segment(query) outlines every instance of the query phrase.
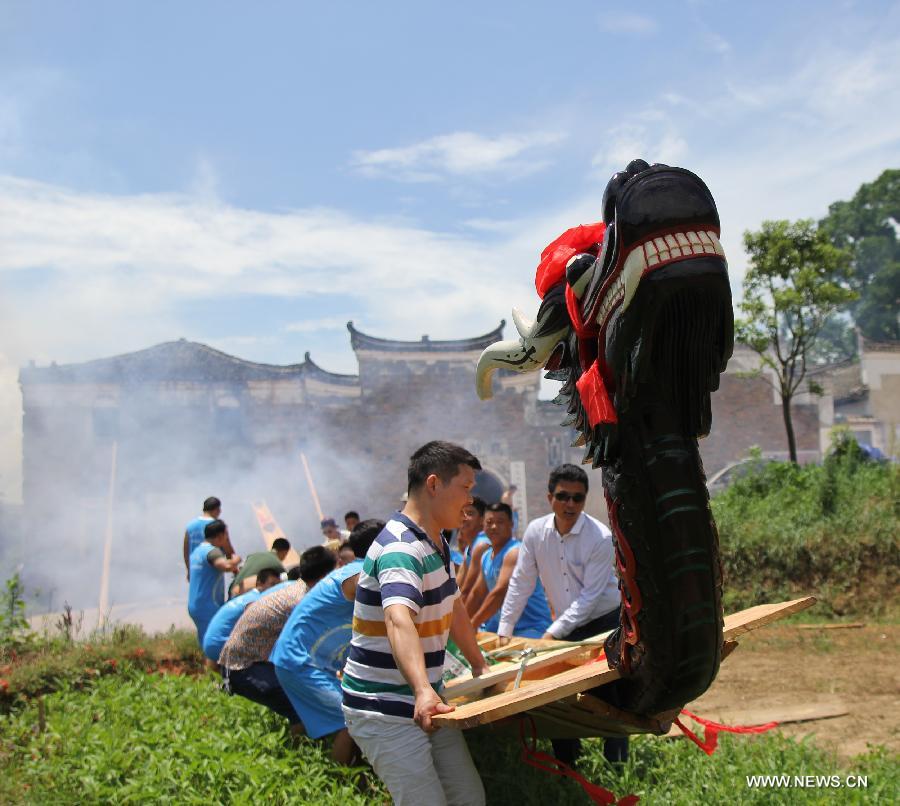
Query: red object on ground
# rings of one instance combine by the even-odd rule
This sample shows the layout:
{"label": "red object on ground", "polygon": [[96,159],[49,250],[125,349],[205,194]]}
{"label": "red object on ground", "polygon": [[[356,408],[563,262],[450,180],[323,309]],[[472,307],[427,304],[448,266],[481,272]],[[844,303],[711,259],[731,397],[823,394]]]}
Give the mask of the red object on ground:
{"label": "red object on ground", "polygon": [[708,755],[713,755],[717,746],[719,732],[726,732],[744,734],[757,734],[766,732],[778,726],[779,722],[771,722],[754,726],[729,726],[701,718],[686,710],[682,710],[681,714],[689,717],[699,724],[703,725],[705,729],[703,741],[682,723],[679,718],[675,718],[675,723],[682,730],[686,737],[692,741]]}
{"label": "red object on ground", "polygon": [[532,735],[530,744],[525,737],[525,719],[520,721],[520,736],[523,748],[522,757],[523,761],[531,766],[550,774],[573,779],[579,784],[593,803],[603,806],[632,806],[639,801],[639,797],[632,794],[617,799],[614,793],[589,781],[570,767],[553,756],[536,749],[536,729],[533,719],[528,715],[527,720],[530,725]]}
{"label": "red object on ground", "polygon": [[541,258],[536,274],[535,285],[539,296],[542,300],[548,290],[564,279],[566,263],[574,255],[584,251],[594,245],[603,241],[606,225],[602,222],[582,225],[568,229],[542,251]]}

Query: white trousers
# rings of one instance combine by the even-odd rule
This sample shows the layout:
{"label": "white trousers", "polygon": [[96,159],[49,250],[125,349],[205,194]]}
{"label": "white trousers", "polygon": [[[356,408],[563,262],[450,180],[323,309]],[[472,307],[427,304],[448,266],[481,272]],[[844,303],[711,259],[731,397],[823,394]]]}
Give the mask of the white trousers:
{"label": "white trousers", "polygon": [[395,721],[375,713],[367,713],[345,708],[344,713],[346,724],[350,734],[389,791],[396,806],[485,806],[485,792],[461,731],[451,728],[442,728],[429,735],[411,721]]}

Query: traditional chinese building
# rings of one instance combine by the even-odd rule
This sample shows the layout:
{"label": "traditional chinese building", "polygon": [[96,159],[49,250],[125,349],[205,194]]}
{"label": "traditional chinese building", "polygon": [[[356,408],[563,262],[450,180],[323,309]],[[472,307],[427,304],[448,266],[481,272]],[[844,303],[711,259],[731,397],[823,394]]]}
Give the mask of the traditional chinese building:
{"label": "traditional chinese building", "polygon": [[[358,375],[335,374],[321,367],[307,354],[301,364],[273,365],[248,361],[184,339],[132,353],[75,364],[25,367],[19,376],[23,397],[23,493],[31,543],[52,547],[57,529],[64,529],[74,567],[97,568],[104,532],[111,526],[117,539],[117,553],[166,550],[164,563],[176,570],[182,528],[208,494],[220,496],[239,550],[257,550],[259,538],[249,503],[263,498],[299,549],[319,541],[318,514],[300,456],[305,454],[323,514],[339,517],[354,508],[365,517],[390,515],[405,490],[407,457],[426,440],[441,438],[464,444],[484,465],[477,492],[494,501],[510,483],[519,487],[518,505],[525,519],[545,513],[548,471],[563,461],[580,462],[582,450],[568,447],[575,435],[559,426],[565,411],[539,396],[540,374],[496,373],[494,399],[483,403],[475,394],[474,368],[482,349],[502,337],[504,321],[493,332],[454,340],[390,340],[369,335],[348,324],[350,344],[358,362]],[[827,445],[831,424],[846,421],[859,438],[889,453],[895,449],[900,391],[900,352],[895,345],[862,344],[860,362],[826,368],[816,374],[825,394],[796,398],[792,417],[801,460],[816,460]],[[713,433],[700,444],[708,476],[742,457],[755,444],[770,456],[787,457],[780,401],[765,378],[748,374],[756,365],[756,355],[739,345],[713,399]],[[593,472],[589,511],[605,518],[599,471]]]}

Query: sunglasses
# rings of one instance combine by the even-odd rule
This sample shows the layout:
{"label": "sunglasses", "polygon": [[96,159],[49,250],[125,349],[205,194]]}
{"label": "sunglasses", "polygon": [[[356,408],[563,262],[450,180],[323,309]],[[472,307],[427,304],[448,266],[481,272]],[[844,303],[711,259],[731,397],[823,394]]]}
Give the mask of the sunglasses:
{"label": "sunglasses", "polygon": [[563,492],[558,492],[554,494],[555,501],[564,502],[571,501],[575,503],[583,503],[586,499],[586,493],[574,493],[574,494]]}

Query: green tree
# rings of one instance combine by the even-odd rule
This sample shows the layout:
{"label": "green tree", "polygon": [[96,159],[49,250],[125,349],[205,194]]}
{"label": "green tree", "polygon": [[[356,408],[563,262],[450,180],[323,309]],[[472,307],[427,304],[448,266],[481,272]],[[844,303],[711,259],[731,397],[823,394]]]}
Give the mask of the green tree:
{"label": "green tree", "polygon": [[850,201],[839,201],[830,205],[828,216],[819,224],[829,235],[835,245],[850,252],[852,260],[851,285],[860,295],[850,309],[857,326],[865,337],[874,340],[900,340],[900,169],[889,169],[884,171],[874,182],[863,184]]}
{"label": "green tree", "polygon": [[[836,309],[854,299],[857,293],[848,287],[851,272],[849,252],[833,244],[824,230],[817,228],[813,220],[789,221],[764,221],[759,232],[744,232],[744,244],[751,260],[743,282],[743,299],[739,307],[742,315],[736,322],[736,337],[757,353],[761,359],[757,371],[771,383],[780,396],[790,458],[793,463],[797,461],[796,443],[791,414],[791,403],[806,378],[810,354],[827,320]],[[775,382],[764,372],[768,368],[774,371]]]}

